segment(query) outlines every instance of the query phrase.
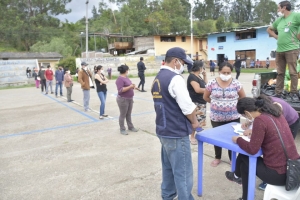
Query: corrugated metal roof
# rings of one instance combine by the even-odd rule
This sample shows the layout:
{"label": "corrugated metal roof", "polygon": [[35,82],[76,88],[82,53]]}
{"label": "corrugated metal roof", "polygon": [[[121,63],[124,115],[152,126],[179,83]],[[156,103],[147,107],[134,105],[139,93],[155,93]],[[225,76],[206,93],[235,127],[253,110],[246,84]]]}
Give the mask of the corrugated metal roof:
{"label": "corrugated metal roof", "polygon": [[236,28],[233,30],[221,32],[217,32],[207,33],[207,35],[219,34],[223,33],[238,32],[249,30],[256,30],[261,28],[265,28],[269,26],[267,25],[263,26],[252,27],[244,28]]}
{"label": "corrugated metal roof", "polygon": [[34,59],[49,58],[47,59],[54,58],[62,58],[64,57],[60,54],[56,52],[41,52],[43,53],[35,52],[0,52],[0,59],[5,59],[3,58],[10,59],[16,58],[18,59],[23,58],[30,59]]}

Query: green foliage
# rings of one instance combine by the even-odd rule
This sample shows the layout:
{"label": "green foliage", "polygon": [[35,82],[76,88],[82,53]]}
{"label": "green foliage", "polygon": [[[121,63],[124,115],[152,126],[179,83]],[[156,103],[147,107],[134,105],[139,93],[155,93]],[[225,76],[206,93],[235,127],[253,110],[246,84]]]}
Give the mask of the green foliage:
{"label": "green foliage", "polygon": [[219,32],[225,31],[223,30],[226,28],[226,24],[225,20],[223,16],[222,16],[218,18],[216,22],[216,27]]}
{"label": "green foliage", "polygon": [[43,42],[38,42],[31,47],[31,51],[34,52],[55,52],[60,53],[63,57],[67,57],[72,55],[72,48],[69,46],[67,44],[63,38],[54,38],[49,42],[51,43]]}
{"label": "green foliage", "polygon": [[68,68],[71,72],[71,74],[75,74],[76,72],[76,57],[68,57],[64,59],[59,62],[58,66],[63,66],[64,68]]}
{"label": "green foliage", "polygon": [[275,20],[277,17],[277,5],[274,1],[270,0],[261,0],[256,6],[254,10],[254,16],[255,20],[265,24],[269,24],[271,22],[275,21]]}

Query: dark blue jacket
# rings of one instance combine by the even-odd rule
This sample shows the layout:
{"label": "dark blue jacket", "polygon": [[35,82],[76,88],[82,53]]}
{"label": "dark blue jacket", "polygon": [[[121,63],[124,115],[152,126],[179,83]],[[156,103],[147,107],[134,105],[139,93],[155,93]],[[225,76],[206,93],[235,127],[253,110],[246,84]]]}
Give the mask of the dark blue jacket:
{"label": "dark blue jacket", "polygon": [[56,70],[55,75],[56,82],[57,81],[64,81],[64,71],[62,70],[58,70],[60,69]]}
{"label": "dark blue jacket", "polygon": [[168,90],[169,85],[173,77],[179,75],[167,69],[161,69],[154,81],[152,87],[151,91],[153,96],[154,103],[154,107],[156,112],[156,131],[157,135],[164,137],[175,138],[179,138],[187,136],[192,133],[192,126],[190,122],[187,117],[183,114],[181,109],[174,98],[170,94]]}

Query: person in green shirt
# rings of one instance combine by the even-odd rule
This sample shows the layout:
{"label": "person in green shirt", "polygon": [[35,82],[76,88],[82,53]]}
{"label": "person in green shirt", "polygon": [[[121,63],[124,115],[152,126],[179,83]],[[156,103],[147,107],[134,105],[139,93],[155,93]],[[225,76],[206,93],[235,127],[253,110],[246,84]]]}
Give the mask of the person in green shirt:
{"label": "person in green shirt", "polygon": [[[282,93],[283,92],[286,64],[288,67],[291,79],[291,84],[290,95],[293,102],[299,102],[299,98],[297,94],[298,76],[296,68],[296,63],[299,53],[299,41],[297,37],[298,31],[300,24],[300,13],[292,12],[291,9],[291,3],[288,1],[283,1],[278,4],[278,13],[282,16],[277,19],[267,30],[270,36],[277,39],[276,62],[277,68],[277,79],[275,92],[277,97],[281,98],[285,98]],[[279,32],[277,36],[275,32]]]}

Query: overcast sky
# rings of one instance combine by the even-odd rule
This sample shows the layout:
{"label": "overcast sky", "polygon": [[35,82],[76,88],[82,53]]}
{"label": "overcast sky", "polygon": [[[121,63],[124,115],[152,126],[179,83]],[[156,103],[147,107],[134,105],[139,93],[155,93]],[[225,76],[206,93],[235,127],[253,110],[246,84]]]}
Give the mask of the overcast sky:
{"label": "overcast sky", "polygon": [[[70,13],[66,15],[61,15],[55,17],[59,18],[63,23],[66,19],[70,22],[76,23],[74,22],[76,22],[82,18],[85,17],[86,13],[86,0],[72,0],[72,2],[67,4],[66,7],[66,9],[72,9],[71,13]],[[99,0],[89,0],[88,9],[88,18],[92,17],[92,10],[93,6],[95,6],[97,10],[99,5]],[[118,8],[114,5],[109,3],[106,3],[110,6],[115,9]]]}
{"label": "overcast sky", "polygon": [[[86,0],[72,0],[72,2],[67,4],[66,8],[68,9],[72,9],[72,12],[66,15],[61,15],[57,16],[60,20],[64,22],[66,18],[69,22],[71,22],[75,23],[76,22],[82,18],[85,17],[86,13]],[[88,15],[89,18],[92,17],[92,12],[91,12],[94,5],[95,5],[98,10],[99,0],[89,0],[88,9],[89,10]],[[117,6],[113,4],[108,3],[108,5],[112,7],[113,9],[117,9]],[[283,0],[273,0],[277,3],[281,2]]]}

